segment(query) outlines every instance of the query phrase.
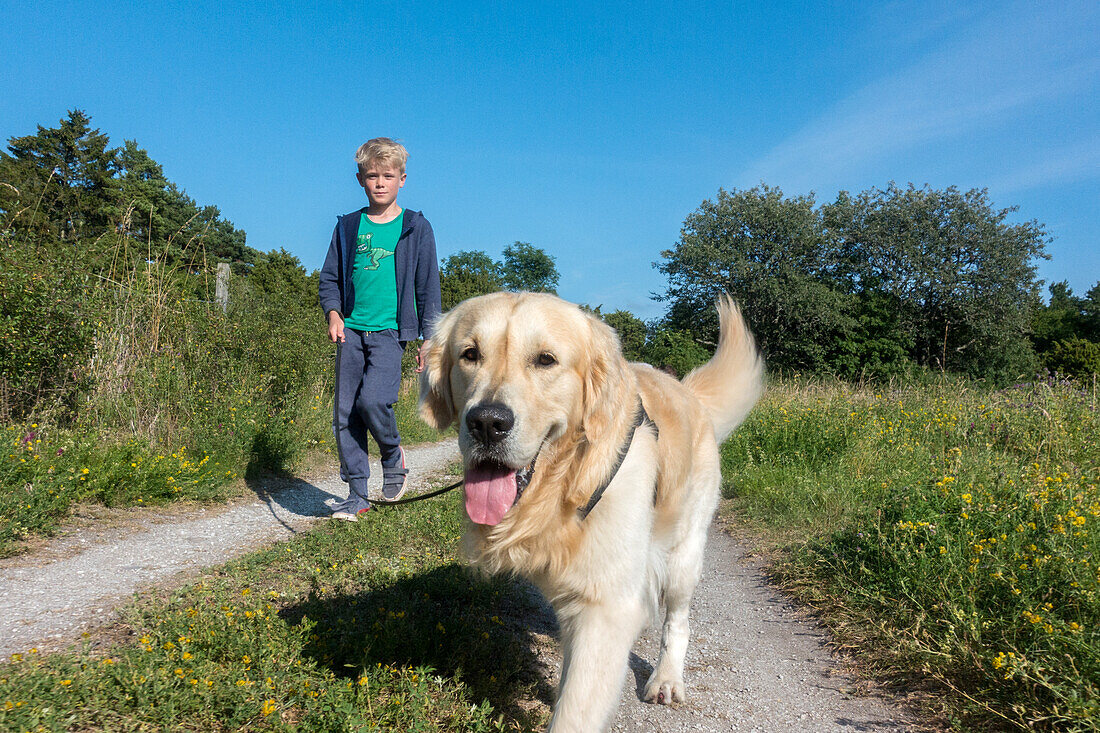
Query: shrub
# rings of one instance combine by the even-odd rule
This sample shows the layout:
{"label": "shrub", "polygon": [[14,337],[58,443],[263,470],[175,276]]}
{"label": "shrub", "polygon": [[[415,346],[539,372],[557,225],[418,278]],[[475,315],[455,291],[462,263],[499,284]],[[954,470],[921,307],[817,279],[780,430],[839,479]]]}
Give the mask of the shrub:
{"label": "shrub", "polygon": [[28,264],[15,262],[16,256],[11,249],[0,256],[0,268],[4,273],[0,283],[0,419],[21,420],[33,412],[56,412],[62,420],[71,417],[80,398],[90,386],[87,367],[93,351],[92,319],[85,314],[87,300],[82,279],[68,272],[36,272]]}
{"label": "shrub", "polygon": [[656,331],[645,345],[644,360],[655,366],[672,370],[677,376],[682,377],[696,367],[706,362],[710,357],[710,353],[693,339],[691,333],[685,330],[661,329]]}
{"label": "shrub", "polygon": [[1061,340],[1055,343],[1052,349],[1044,355],[1044,362],[1047,368],[1053,372],[1082,379],[1090,379],[1093,374],[1100,373],[1100,344],[1074,336],[1070,338]]}

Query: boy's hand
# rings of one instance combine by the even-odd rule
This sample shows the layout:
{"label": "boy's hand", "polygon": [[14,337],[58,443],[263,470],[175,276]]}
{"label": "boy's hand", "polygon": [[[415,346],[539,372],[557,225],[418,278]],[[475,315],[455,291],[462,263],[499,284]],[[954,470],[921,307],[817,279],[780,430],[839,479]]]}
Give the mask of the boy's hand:
{"label": "boy's hand", "polygon": [[416,365],[415,372],[419,373],[423,372],[425,365],[425,357],[428,344],[428,340],[423,341],[418,349],[416,356]]}
{"label": "boy's hand", "polygon": [[331,341],[335,343],[338,341],[342,343],[345,342],[344,321],[340,314],[337,311],[333,310],[328,312],[328,334]]}

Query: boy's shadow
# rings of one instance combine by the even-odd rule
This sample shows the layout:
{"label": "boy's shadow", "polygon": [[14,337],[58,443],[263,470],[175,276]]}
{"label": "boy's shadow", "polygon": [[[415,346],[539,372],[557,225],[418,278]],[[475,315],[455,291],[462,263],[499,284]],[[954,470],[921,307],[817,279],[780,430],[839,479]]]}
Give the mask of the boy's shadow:
{"label": "boy's shadow", "polygon": [[303,521],[328,516],[333,512],[326,502],[331,500],[342,501],[346,496],[346,487],[343,495],[334,493],[284,471],[273,471],[263,467],[264,463],[254,455],[245,471],[245,483],[268,507],[273,517],[288,530],[293,533],[297,532]]}
{"label": "boy's shadow", "polygon": [[550,673],[538,656],[538,648],[558,633],[552,610],[535,590],[513,580],[481,580],[457,565],[447,565],[424,573],[401,578],[375,590],[325,597],[312,592],[306,601],[283,609],[279,615],[293,624],[315,624],[303,652],[339,676],[356,678],[361,674],[376,675],[378,667],[405,668],[431,667],[438,675],[459,680],[468,688],[470,703],[486,700],[506,717],[531,725],[539,725],[539,714],[531,705],[533,698],[549,705],[554,695],[548,680]]}

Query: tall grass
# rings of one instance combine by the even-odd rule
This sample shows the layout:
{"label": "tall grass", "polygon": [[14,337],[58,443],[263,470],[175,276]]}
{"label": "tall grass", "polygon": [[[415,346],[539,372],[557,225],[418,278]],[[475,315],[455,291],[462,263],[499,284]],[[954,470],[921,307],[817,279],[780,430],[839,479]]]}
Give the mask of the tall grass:
{"label": "tall grass", "polygon": [[[4,371],[19,377],[24,369],[45,373],[51,363],[66,363],[65,373],[49,372],[52,392],[37,377],[13,381],[39,391],[32,408],[13,418],[10,402],[0,441],[0,556],[21,551],[23,539],[52,532],[76,502],[90,500],[112,505],[144,505],[182,499],[216,500],[233,491],[233,480],[249,472],[285,470],[313,454],[330,452],[334,350],[314,298],[256,291],[245,274],[233,276],[227,312],[213,303],[213,279],[202,263],[168,268],[158,260],[137,259],[122,251],[107,275],[88,274],[75,261],[43,277],[5,249],[0,265],[23,276],[18,287],[5,290],[5,311],[15,314],[4,342],[31,355],[25,363],[5,358]],[[439,437],[415,419],[415,384],[407,379],[398,408],[399,423],[408,442]],[[52,307],[48,319],[38,318],[44,304]]]}
{"label": "tall grass", "polygon": [[876,661],[896,671],[930,675],[957,693],[955,713],[974,724],[1080,731],[1100,729],[1100,455],[1096,393],[1055,379],[995,391],[971,383],[947,379],[930,385],[868,389],[799,383],[778,383],[722,451],[727,492],[738,515],[768,533],[784,548],[777,566],[781,576],[808,601],[825,608],[853,640],[874,639],[883,650]]}

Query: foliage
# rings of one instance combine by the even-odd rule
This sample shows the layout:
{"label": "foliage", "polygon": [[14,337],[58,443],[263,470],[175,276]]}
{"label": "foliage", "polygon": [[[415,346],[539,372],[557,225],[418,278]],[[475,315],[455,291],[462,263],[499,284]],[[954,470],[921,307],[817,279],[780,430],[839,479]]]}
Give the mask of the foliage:
{"label": "foliage", "polygon": [[911,671],[963,692],[953,699],[971,728],[984,720],[1021,729],[1094,730],[1100,722],[1100,454],[1094,436],[1100,427],[1095,396],[1060,380],[1021,385],[996,391],[960,380],[946,379],[924,387],[904,386],[873,392],[837,385],[786,383],[774,387],[722,451],[727,496],[734,497],[734,512],[784,545],[777,568],[784,581],[807,601],[825,610],[849,645],[882,651],[873,660],[903,675]]}
{"label": "foliage", "polygon": [[618,310],[603,314],[597,314],[603,321],[616,330],[621,344],[624,357],[629,361],[644,361],[646,356],[645,349],[647,337],[647,330],[645,322],[625,310]]}
{"label": "foliage", "polygon": [[688,330],[700,341],[713,342],[717,327],[710,305],[721,292],[729,292],[740,304],[773,370],[884,378],[915,366],[966,373],[1002,382],[1033,371],[1036,363],[1028,338],[1031,310],[1037,299],[1034,259],[1045,257],[1046,232],[1039,223],[1009,224],[1006,217],[1015,209],[994,209],[983,190],[900,188],[892,184],[853,196],[843,191],[834,203],[815,208],[812,196],[786,197],[779,189],[766,186],[731,192],[722,191],[686,218],[679,242],[656,265],[670,280],[662,299],[670,304],[665,319],[672,328]]}
{"label": "foliage", "polygon": [[722,292],[730,293],[739,303],[772,369],[827,371],[837,344],[855,328],[851,299],[831,285],[832,274],[838,266],[837,251],[825,234],[812,197],[785,198],[780,189],[763,186],[745,191],[719,191],[715,201],[707,200],[687,218],[675,249],[661,253],[665,261],[658,268],[669,277],[669,287],[661,299],[670,303],[666,319],[672,328],[689,331],[702,340],[714,343],[717,339],[717,319],[713,305]]}
{"label": "foliage", "polygon": [[[87,117],[75,112],[56,130],[39,129],[38,135],[11,139],[12,155],[1,156],[3,218],[0,229],[0,414],[13,449],[0,454],[0,554],[19,552],[21,539],[54,531],[76,502],[90,500],[118,506],[182,499],[214,500],[238,489],[236,476],[286,468],[313,452],[331,450],[332,350],[316,305],[316,274],[307,276],[299,261],[283,249],[265,254],[244,247],[244,234],[222,219],[214,207],[199,207],[164,176],[160,166],[133,142],[112,151],[104,134],[88,129]],[[438,435],[415,422],[415,391],[406,383],[398,406],[399,421],[409,441]],[[215,263],[234,260],[227,313],[214,303]],[[63,177],[36,169],[36,165],[69,165]],[[28,434],[35,438],[24,447],[14,444]],[[181,469],[203,466],[194,476]]]}
{"label": "foliage", "polygon": [[0,667],[0,728],[7,730],[177,730],[182,725],[198,730],[314,730],[490,731],[535,729],[546,723],[548,693],[529,650],[532,623],[553,623],[546,610],[533,604],[529,590],[513,581],[482,581],[466,572],[454,559],[463,524],[457,495],[368,516],[356,524],[332,523],[221,567],[167,597],[147,596],[123,612],[132,635],[105,652],[19,653]]}
{"label": "foliage", "polygon": [[916,365],[910,358],[914,346],[912,337],[900,324],[901,305],[896,297],[874,289],[865,289],[856,295],[855,320],[851,330],[843,335],[836,347],[832,368],[836,376],[847,379],[870,379],[879,381],[907,373],[912,373]]}
{"label": "foliage", "polygon": [[37,134],[10,138],[7,153],[0,153],[0,216],[4,238],[35,250],[44,260],[64,266],[75,261],[83,272],[109,276],[151,259],[171,266],[206,267],[216,259],[250,262],[257,253],[244,245],[246,235],[222,218],[216,206],[201,207],[166,179],[160,166],[131,140],[121,148],[110,148],[108,135],[90,127],[90,117],[75,109],[54,128],[38,127]]}
{"label": "foliage", "polygon": [[108,136],[90,127],[90,119],[83,111],[73,110],[54,128],[38,127],[37,134],[10,138],[9,153],[0,153],[0,211],[9,226],[17,223],[22,237],[33,242],[59,242],[74,246],[79,242],[91,243],[110,231],[112,222],[118,218],[119,210],[116,152],[108,148]]}
{"label": "foliage", "polygon": [[309,310],[317,307],[318,275],[308,275],[297,257],[281,248],[277,252],[273,251],[257,256],[248,279],[254,293],[259,294],[276,301],[287,301],[300,308]]}
{"label": "foliage", "polygon": [[512,291],[547,292],[556,293],[559,277],[555,264],[555,258],[549,255],[543,250],[528,243],[518,241],[504,248],[502,269],[505,288]]}
{"label": "foliage", "polygon": [[[127,140],[118,153],[117,165],[119,170],[122,199],[127,208],[123,226],[129,231],[134,251],[147,259],[156,258],[169,263],[202,263],[205,257],[234,262],[253,262],[258,253],[245,246],[245,233],[223,219],[215,206],[200,206],[164,176],[162,167],[132,140]],[[196,250],[201,244],[202,252]]]}
{"label": "foliage", "polygon": [[668,370],[680,379],[694,368],[706,362],[712,356],[707,349],[696,342],[688,331],[665,328],[658,328],[651,333],[643,352],[644,360],[654,366]]}
{"label": "foliage", "polygon": [[1008,224],[1006,220],[1016,208],[994,209],[985,190],[960,191],[952,186],[942,191],[912,186],[902,189],[891,183],[884,189],[871,189],[853,197],[842,191],[834,203],[823,208],[822,218],[843,254],[843,279],[856,291],[870,286],[899,300],[900,326],[914,344],[911,357],[918,365],[1004,380],[1034,371],[1027,339],[1031,304],[1038,290],[1034,261],[1045,256],[1046,233],[1039,223]]}
{"label": "foliage", "polygon": [[87,369],[94,347],[92,317],[84,291],[85,279],[68,270],[42,267],[34,260],[26,261],[20,248],[0,244],[0,345],[0,418],[6,420],[23,420],[42,402],[58,421],[71,419],[81,398],[91,386]]}
{"label": "foliage", "polygon": [[502,266],[482,251],[460,251],[446,258],[440,265],[440,279],[443,310],[449,310],[463,300],[503,289],[504,281]]}
{"label": "foliage", "polygon": [[1074,296],[1066,280],[1049,285],[1050,300],[1045,307],[1041,304],[1035,309],[1031,326],[1033,342],[1040,352],[1048,350],[1055,342],[1072,337],[1080,331],[1080,323],[1081,299]]}
{"label": "foliage", "polygon": [[1081,307],[1082,324],[1081,333],[1084,337],[1094,341],[1100,341],[1100,282],[1098,282],[1087,292]]}
{"label": "foliage", "polygon": [[1044,363],[1047,369],[1056,373],[1088,380],[1100,372],[1100,344],[1073,336],[1056,342],[1050,350],[1044,354]]}
{"label": "foliage", "polygon": [[1051,284],[1049,288],[1050,298],[1046,305],[1039,304],[1035,309],[1031,326],[1033,343],[1043,357],[1058,342],[1074,338],[1079,338],[1095,342],[1100,340],[1100,283],[1089,290],[1085,297],[1076,297],[1066,281]]}
{"label": "foliage", "polygon": [[458,252],[444,259],[440,266],[440,275],[443,310],[449,310],[462,301],[472,297],[506,289],[512,291],[555,292],[559,277],[552,257],[543,250],[528,243],[516,242],[503,250],[504,262],[497,262],[480,250]]}
{"label": "foliage", "polygon": [[696,341],[691,333],[685,330],[671,328],[658,321],[647,324],[626,310],[616,310],[603,315],[598,307],[594,309],[585,308],[616,330],[619,337],[623,355],[629,361],[647,363],[681,377],[710,358],[710,350]]}

